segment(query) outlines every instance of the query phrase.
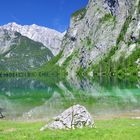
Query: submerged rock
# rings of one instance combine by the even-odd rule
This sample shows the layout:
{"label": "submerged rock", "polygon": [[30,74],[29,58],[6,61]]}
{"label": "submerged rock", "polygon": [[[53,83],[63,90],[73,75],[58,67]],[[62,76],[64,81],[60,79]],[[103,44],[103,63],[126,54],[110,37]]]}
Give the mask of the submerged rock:
{"label": "submerged rock", "polygon": [[55,118],[54,117],[54,121],[51,122],[45,126],[40,129],[40,131],[42,131],[46,129],[71,129],[80,128],[87,127],[92,128],[94,125],[94,121],[93,121],[91,116],[84,106],[79,105],[75,105],[71,107],[66,110],[61,114],[59,115]]}
{"label": "submerged rock", "polygon": [[5,110],[3,108],[0,108],[0,119],[3,119],[5,116],[1,113]]}

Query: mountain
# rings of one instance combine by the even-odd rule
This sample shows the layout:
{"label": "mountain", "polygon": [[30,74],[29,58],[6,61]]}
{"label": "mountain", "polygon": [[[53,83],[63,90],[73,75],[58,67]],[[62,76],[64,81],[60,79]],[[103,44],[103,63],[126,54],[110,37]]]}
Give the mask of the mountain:
{"label": "mountain", "polygon": [[60,51],[62,48],[61,49],[61,44],[63,37],[65,33],[61,33],[52,29],[51,29],[44,27],[39,26],[34,24],[32,25],[26,25],[22,26],[15,23],[10,23],[6,25],[0,27],[0,29],[5,29],[7,30],[19,32],[20,34],[29,38],[33,40],[41,43],[52,51],[53,55],[57,55]]}
{"label": "mountain", "polygon": [[58,62],[59,66],[65,67],[67,72],[69,76],[73,77],[78,74],[78,75],[87,74],[93,77],[93,74],[101,75],[126,75],[124,76],[133,75],[140,75],[140,0],[89,0],[87,7],[77,11],[72,15],[71,20],[70,27],[67,33],[66,33],[62,42],[62,48],[64,48],[62,55]]}
{"label": "mountain", "polygon": [[52,58],[53,58],[53,55],[51,51],[47,48],[42,43],[36,42],[26,37],[21,35],[20,33],[8,30],[6,30],[0,29],[0,71],[25,71],[32,70],[41,66]]}
{"label": "mountain", "polygon": [[[71,22],[67,33],[61,33],[47,28],[34,25],[27,26],[29,25],[22,26],[15,23],[10,23],[6,25],[0,27],[1,31],[7,32],[3,40],[1,36],[0,39],[2,39],[0,51],[1,53],[1,67],[7,67],[7,65],[14,64],[16,67],[19,66],[18,70],[31,69],[36,67],[41,66],[41,70],[57,73],[64,72],[65,69],[67,74],[68,72],[68,77],[74,77],[78,75],[86,75],[90,76],[97,75],[122,76],[140,76],[140,0],[89,0],[88,5],[72,14],[71,18]],[[54,56],[51,53],[47,48],[51,50],[56,57],[44,65],[45,61]],[[37,42],[42,42],[46,48],[46,52],[41,49],[42,44]],[[9,51],[14,51],[14,56],[9,53],[8,55]],[[23,59],[19,63],[18,61],[21,57]],[[25,58],[26,53],[31,53],[26,57]],[[10,70],[15,70],[13,66]],[[23,60],[24,66],[21,65]]]}

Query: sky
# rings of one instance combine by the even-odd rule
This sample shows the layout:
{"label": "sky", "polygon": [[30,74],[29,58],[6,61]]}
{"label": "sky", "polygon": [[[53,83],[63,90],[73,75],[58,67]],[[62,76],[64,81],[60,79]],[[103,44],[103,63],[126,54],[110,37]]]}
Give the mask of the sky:
{"label": "sky", "polygon": [[10,22],[15,22],[19,24],[24,25],[36,24],[41,26],[45,26],[59,31],[62,32],[66,30],[68,28],[70,21],[71,14],[75,12],[77,10],[86,6],[88,2],[88,0],[1,0],[0,3],[0,25],[2,25],[6,24]]}

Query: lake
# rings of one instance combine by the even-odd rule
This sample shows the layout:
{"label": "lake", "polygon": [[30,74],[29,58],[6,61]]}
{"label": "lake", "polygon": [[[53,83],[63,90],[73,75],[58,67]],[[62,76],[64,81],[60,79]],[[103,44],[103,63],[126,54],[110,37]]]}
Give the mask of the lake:
{"label": "lake", "polygon": [[92,115],[94,117],[97,119],[105,119],[115,117],[136,117],[140,116],[140,81],[131,82],[126,80],[120,80],[116,78],[97,77],[97,78],[90,80],[85,78],[81,79],[70,79],[66,81],[61,81],[54,83],[45,80],[32,78],[6,78],[0,80],[0,108],[3,108],[4,110],[3,114],[5,115],[5,119],[18,120],[41,120],[50,118],[55,116],[62,112],[67,108],[75,104],[80,104],[85,106]]}

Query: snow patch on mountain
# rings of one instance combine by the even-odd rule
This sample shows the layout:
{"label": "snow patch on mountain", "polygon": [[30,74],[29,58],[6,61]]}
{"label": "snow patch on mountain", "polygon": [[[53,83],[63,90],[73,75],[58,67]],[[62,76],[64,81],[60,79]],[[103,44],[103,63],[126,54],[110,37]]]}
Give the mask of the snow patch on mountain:
{"label": "snow patch on mountain", "polygon": [[35,24],[31,25],[23,25],[25,26],[19,25],[17,24],[13,22],[14,23],[9,23],[6,25],[0,26],[0,29],[5,29],[7,30],[19,32],[20,34],[29,38],[35,41],[40,42],[52,51],[53,54],[56,55],[61,51],[61,44],[63,37],[65,34],[66,33],[61,33],[55,30],[44,27],[39,26]]}
{"label": "snow patch on mountain", "polygon": [[0,55],[5,53],[11,49],[9,48],[13,45],[17,44],[18,43],[16,39],[17,37],[16,33],[11,31],[5,30],[0,29]]}

